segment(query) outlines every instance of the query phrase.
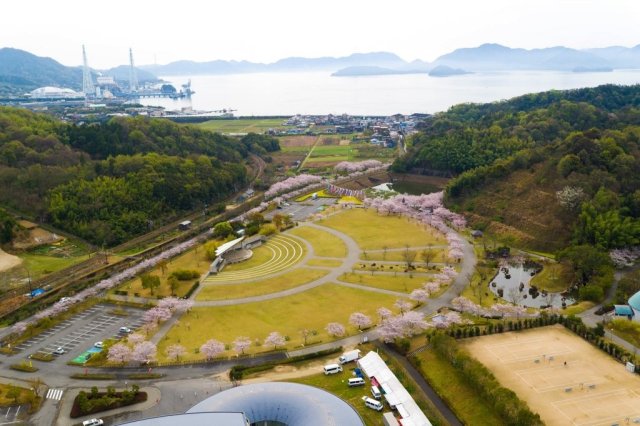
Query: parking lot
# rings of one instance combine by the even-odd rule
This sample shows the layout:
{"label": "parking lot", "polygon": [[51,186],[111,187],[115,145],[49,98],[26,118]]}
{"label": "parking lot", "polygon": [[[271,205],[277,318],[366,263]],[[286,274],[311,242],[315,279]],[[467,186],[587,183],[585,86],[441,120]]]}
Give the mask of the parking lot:
{"label": "parking lot", "polygon": [[315,200],[310,198],[302,202],[296,202],[292,200],[287,201],[289,205],[282,205],[282,208],[274,210],[265,214],[265,218],[270,219],[276,214],[289,215],[295,223],[297,221],[302,221],[306,219],[310,216],[322,210],[324,206],[329,206],[335,204],[336,200],[329,198],[319,198]]}
{"label": "parking lot", "polygon": [[[33,354],[38,353],[56,355],[58,359],[66,362],[90,348],[97,342],[112,338],[120,339],[124,335],[119,332],[120,327],[127,327],[134,330],[143,324],[142,315],[144,311],[131,308],[124,308],[128,315],[124,316],[112,314],[114,307],[109,305],[96,305],[62,322],[40,334],[18,345],[15,349]],[[57,348],[62,348],[65,352],[61,354],[54,354]]]}
{"label": "parking lot", "polygon": [[9,424],[14,424],[18,421],[18,416],[21,412],[26,415],[28,408],[29,407],[21,405],[16,405],[18,406],[0,407],[0,425]]}

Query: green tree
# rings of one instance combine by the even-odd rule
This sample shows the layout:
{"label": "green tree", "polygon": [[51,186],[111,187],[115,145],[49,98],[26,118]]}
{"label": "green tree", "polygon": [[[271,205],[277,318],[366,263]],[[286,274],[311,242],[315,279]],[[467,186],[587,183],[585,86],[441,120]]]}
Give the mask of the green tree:
{"label": "green tree", "polygon": [[228,236],[233,232],[233,228],[229,222],[225,221],[226,222],[221,222],[217,223],[214,227],[213,232],[214,237],[222,238],[226,238]]}
{"label": "green tree", "polygon": [[141,284],[144,289],[146,289],[150,290],[151,295],[154,295],[155,289],[156,289],[160,286],[161,282],[159,277],[154,275],[148,274],[143,274],[140,276],[141,282]]}

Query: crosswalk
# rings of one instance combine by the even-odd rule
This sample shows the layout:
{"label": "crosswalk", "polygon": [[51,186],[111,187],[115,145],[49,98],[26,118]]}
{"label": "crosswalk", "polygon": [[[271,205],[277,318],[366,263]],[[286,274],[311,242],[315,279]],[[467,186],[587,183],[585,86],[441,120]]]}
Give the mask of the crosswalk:
{"label": "crosswalk", "polygon": [[61,400],[64,390],[62,389],[50,388],[47,393],[46,396],[47,399],[57,400]]}

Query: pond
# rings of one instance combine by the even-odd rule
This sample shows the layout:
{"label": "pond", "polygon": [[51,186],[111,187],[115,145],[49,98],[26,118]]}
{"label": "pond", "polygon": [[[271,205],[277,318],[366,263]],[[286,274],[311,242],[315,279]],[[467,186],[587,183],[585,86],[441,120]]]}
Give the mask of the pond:
{"label": "pond", "polygon": [[533,269],[528,269],[521,265],[517,265],[513,266],[509,265],[500,269],[489,285],[491,291],[497,296],[507,301],[521,306],[537,308],[552,306],[556,308],[563,308],[563,303],[567,306],[576,303],[574,299],[568,296],[564,297],[561,293],[555,293],[543,291],[538,292],[537,289],[531,287],[530,282],[535,272]]}

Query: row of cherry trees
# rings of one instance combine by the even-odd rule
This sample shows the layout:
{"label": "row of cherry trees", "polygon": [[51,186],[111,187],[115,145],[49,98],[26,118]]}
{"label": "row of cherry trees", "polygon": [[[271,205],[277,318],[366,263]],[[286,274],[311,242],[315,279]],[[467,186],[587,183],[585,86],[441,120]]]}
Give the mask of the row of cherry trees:
{"label": "row of cherry trees", "polygon": [[383,163],[377,160],[366,160],[362,161],[356,162],[345,161],[338,163],[334,168],[335,172],[342,173],[351,174],[357,172],[362,172],[366,170],[373,169],[381,168],[383,165]]}

